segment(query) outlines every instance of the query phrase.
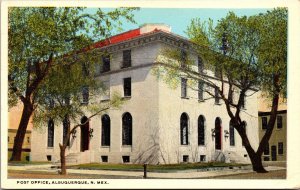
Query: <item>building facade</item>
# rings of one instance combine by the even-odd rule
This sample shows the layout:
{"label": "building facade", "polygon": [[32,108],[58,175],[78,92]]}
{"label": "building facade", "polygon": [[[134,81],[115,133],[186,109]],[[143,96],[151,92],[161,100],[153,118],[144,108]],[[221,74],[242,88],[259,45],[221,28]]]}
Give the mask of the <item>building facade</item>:
{"label": "building facade", "polygon": [[[140,28],[112,37],[107,41],[98,42],[95,46],[110,53],[110,57],[98,57],[102,62],[97,78],[105,83],[108,89],[106,95],[99,97],[99,102],[108,101],[113,91],[120,92],[127,101],[119,110],[112,109],[100,116],[93,117],[90,122],[77,133],[76,138],[71,138],[67,153],[67,162],[78,163],[96,162],[165,164],[187,162],[225,161],[230,162],[250,162],[247,153],[237,132],[230,125],[230,120],[224,104],[220,101],[215,99],[206,99],[207,94],[194,91],[189,88],[187,79],[182,78],[178,87],[172,88],[152,72],[156,62],[165,57],[160,53],[166,48],[178,48],[182,50],[195,61],[195,69],[199,68],[200,59],[192,48],[191,43],[186,39],[172,33],[169,26],[158,24],[147,24]],[[59,160],[59,143],[62,142],[63,132],[62,124],[51,120],[46,127],[33,130],[32,135],[36,144],[32,144],[32,159],[39,161],[49,160],[54,162]],[[248,98],[242,117],[246,120],[247,126],[246,130],[251,143],[256,150],[258,143],[257,108],[257,96],[254,94]],[[209,70],[203,70],[208,75],[215,75]],[[89,135],[92,127],[94,136]],[[87,118],[82,117],[81,123]]]}
{"label": "building facade", "polygon": [[[264,151],[263,155],[262,156],[264,161],[286,161],[287,151],[287,109],[286,102],[285,102],[281,99],[280,98],[280,103],[278,108],[276,122],[275,120],[275,125],[271,136],[267,146]],[[267,99],[263,98],[261,98],[259,104],[260,104],[258,116],[259,116],[258,124],[259,122],[259,139],[263,139],[262,138],[267,128],[267,124],[270,118],[271,113],[270,112],[270,106],[269,108],[270,103]]]}
{"label": "building facade", "polygon": [[[8,133],[8,160],[10,159],[12,152],[14,141],[17,131],[21,117],[22,113],[22,109],[23,107],[21,103],[18,103],[17,105],[9,109],[8,116],[9,114]],[[23,161],[27,160],[28,161],[30,160],[31,144],[31,138],[32,124],[32,120],[30,119],[25,135],[22,148],[21,159]]]}

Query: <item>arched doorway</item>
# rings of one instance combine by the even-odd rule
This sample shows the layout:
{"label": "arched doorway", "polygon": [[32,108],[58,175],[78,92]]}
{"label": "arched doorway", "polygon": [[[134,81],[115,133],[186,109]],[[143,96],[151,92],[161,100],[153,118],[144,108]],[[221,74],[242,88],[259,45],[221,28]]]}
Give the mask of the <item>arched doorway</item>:
{"label": "arched doorway", "polygon": [[222,135],[221,133],[222,129],[222,126],[221,128],[222,122],[221,120],[218,116],[215,121],[215,149],[217,150],[221,150],[222,144],[222,137],[221,139]]}
{"label": "arched doorway", "polygon": [[81,152],[84,152],[85,150],[89,150],[89,139],[90,141],[89,132],[89,127],[90,129],[88,119],[86,116],[83,116],[81,120],[81,124],[85,124],[80,127],[81,129]]}

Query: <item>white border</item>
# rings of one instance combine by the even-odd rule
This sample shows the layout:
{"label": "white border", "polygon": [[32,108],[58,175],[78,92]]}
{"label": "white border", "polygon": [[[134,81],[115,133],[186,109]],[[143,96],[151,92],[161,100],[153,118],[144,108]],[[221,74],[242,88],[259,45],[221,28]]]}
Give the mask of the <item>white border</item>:
{"label": "white border", "polygon": [[[7,97],[7,11],[8,6],[74,6],[97,7],[126,7],[130,6],[148,8],[243,8],[271,8],[280,6],[289,8],[288,46],[288,117],[287,121],[288,125],[288,132],[287,145],[288,149],[287,156],[287,180],[231,180],[209,179],[187,179],[174,180],[170,179],[158,180],[149,179],[145,180],[140,179],[136,180],[128,179],[115,179],[107,180],[109,185],[73,185],[63,186],[64,189],[85,188],[131,188],[181,188],[185,189],[192,188],[270,188],[300,188],[300,165],[299,163],[300,153],[299,149],[300,145],[300,128],[298,120],[300,116],[299,111],[299,99],[300,77],[299,79],[300,69],[299,57],[300,51],[300,1],[294,0],[289,1],[277,0],[208,0],[168,0],[134,0],[130,1],[126,0],[118,1],[107,0],[95,1],[21,1],[7,0],[1,2],[1,188],[21,188],[26,189],[41,188],[62,188],[63,185],[16,185],[16,179],[7,179],[7,120],[8,116]],[[24,179],[31,182],[35,180]],[[66,180],[71,181],[70,179],[64,179],[60,181]],[[87,179],[86,181],[96,181]],[[46,180],[50,182],[55,180]]]}

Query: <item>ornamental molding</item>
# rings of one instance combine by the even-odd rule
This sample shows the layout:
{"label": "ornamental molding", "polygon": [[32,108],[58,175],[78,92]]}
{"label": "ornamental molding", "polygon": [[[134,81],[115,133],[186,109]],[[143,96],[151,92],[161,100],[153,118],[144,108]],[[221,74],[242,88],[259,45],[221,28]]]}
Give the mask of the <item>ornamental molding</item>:
{"label": "ornamental molding", "polygon": [[122,50],[130,49],[141,46],[144,46],[151,43],[157,42],[161,42],[174,47],[186,50],[187,51],[195,51],[192,47],[192,43],[186,39],[183,38],[170,33],[160,31],[158,32],[154,32],[149,34],[145,34],[135,38],[124,41],[114,44],[109,45],[104,47],[95,49],[94,51],[106,51],[112,53],[119,51],[124,51]]}

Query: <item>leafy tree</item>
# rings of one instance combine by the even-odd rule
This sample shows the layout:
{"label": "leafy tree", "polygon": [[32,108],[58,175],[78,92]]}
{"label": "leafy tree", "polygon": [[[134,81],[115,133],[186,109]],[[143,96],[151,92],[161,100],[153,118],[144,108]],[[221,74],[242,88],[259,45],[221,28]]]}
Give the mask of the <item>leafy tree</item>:
{"label": "leafy tree", "polygon": [[[118,93],[113,93],[110,101],[106,103],[102,103],[100,99],[100,95],[106,94],[107,88],[99,79],[94,76],[97,74],[96,65],[100,64],[94,61],[92,63],[89,55],[88,57],[89,52],[78,53],[77,56],[83,56],[83,62],[77,62],[73,64],[65,64],[58,67],[52,67],[40,87],[37,103],[39,106],[35,109],[33,117],[34,127],[42,127],[49,121],[55,122],[59,126],[63,126],[64,130],[63,141],[59,144],[60,150],[61,174],[65,175],[67,173],[66,168],[66,162],[65,155],[67,146],[71,146],[70,141],[71,135],[75,136],[77,128],[84,127],[90,120],[92,118],[104,112],[110,108],[118,108],[123,103]],[[87,114],[90,114],[84,122],[78,122],[79,118]]]}
{"label": "leafy tree", "polygon": [[[243,144],[249,155],[254,171],[259,172],[266,172],[262,164],[261,156],[269,140],[273,130],[276,118],[279,96],[286,94],[287,48],[287,9],[283,8],[278,8],[263,14],[247,17],[245,16],[239,17],[230,11],[227,16],[214,25],[212,20],[205,22],[201,22],[199,18],[193,19],[190,25],[187,29],[187,33],[197,53],[202,59],[205,68],[215,72],[215,76],[205,73],[200,68],[197,72],[194,66],[196,61],[189,57],[182,59],[182,50],[167,49],[163,50],[163,58],[158,59],[159,64],[153,71],[174,88],[178,85],[181,77],[188,78],[190,88],[196,90],[202,90],[207,93],[210,98],[221,99],[224,103],[228,114],[234,127],[238,132],[242,139]],[[267,129],[256,151],[251,145],[245,130],[246,122],[243,120],[241,112],[247,112],[243,108],[246,98],[252,95],[259,89],[267,93],[272,101],[271,114]],[[194,85],[204,83],[203,89],[200,89]]]}
{"label": "leafy tree", "polygon": [[95,53],[86,53],[86,56],[78,56],[78,52],[86,51],[94,41],[103,39],[110,35],[112,30],[121,26],[120,19],[125,19],[125,21],[134,22],[133,17],[133,12],[137,8],[119,8],[108,12],[98,9],[95,13],[91,14],[84,8],[61,8],[47,7],[43,8],[37,7],[25,7],[23,8],[13,7],[9,9],[8,25],[8,69],[9,107],[14,106],[19,99],[23,104],[23,110],[21,118],[14,143],[12,156],[10,160],[15,161],[20,161],[22,146],[28,122],[33,113],[37,109],[40,100],[44,95],[41,86],[48,75],[52,67],[57,67],[68,64],[70,65],[79,61],[83,61],[83,57],[89,56],[91,60]]}

